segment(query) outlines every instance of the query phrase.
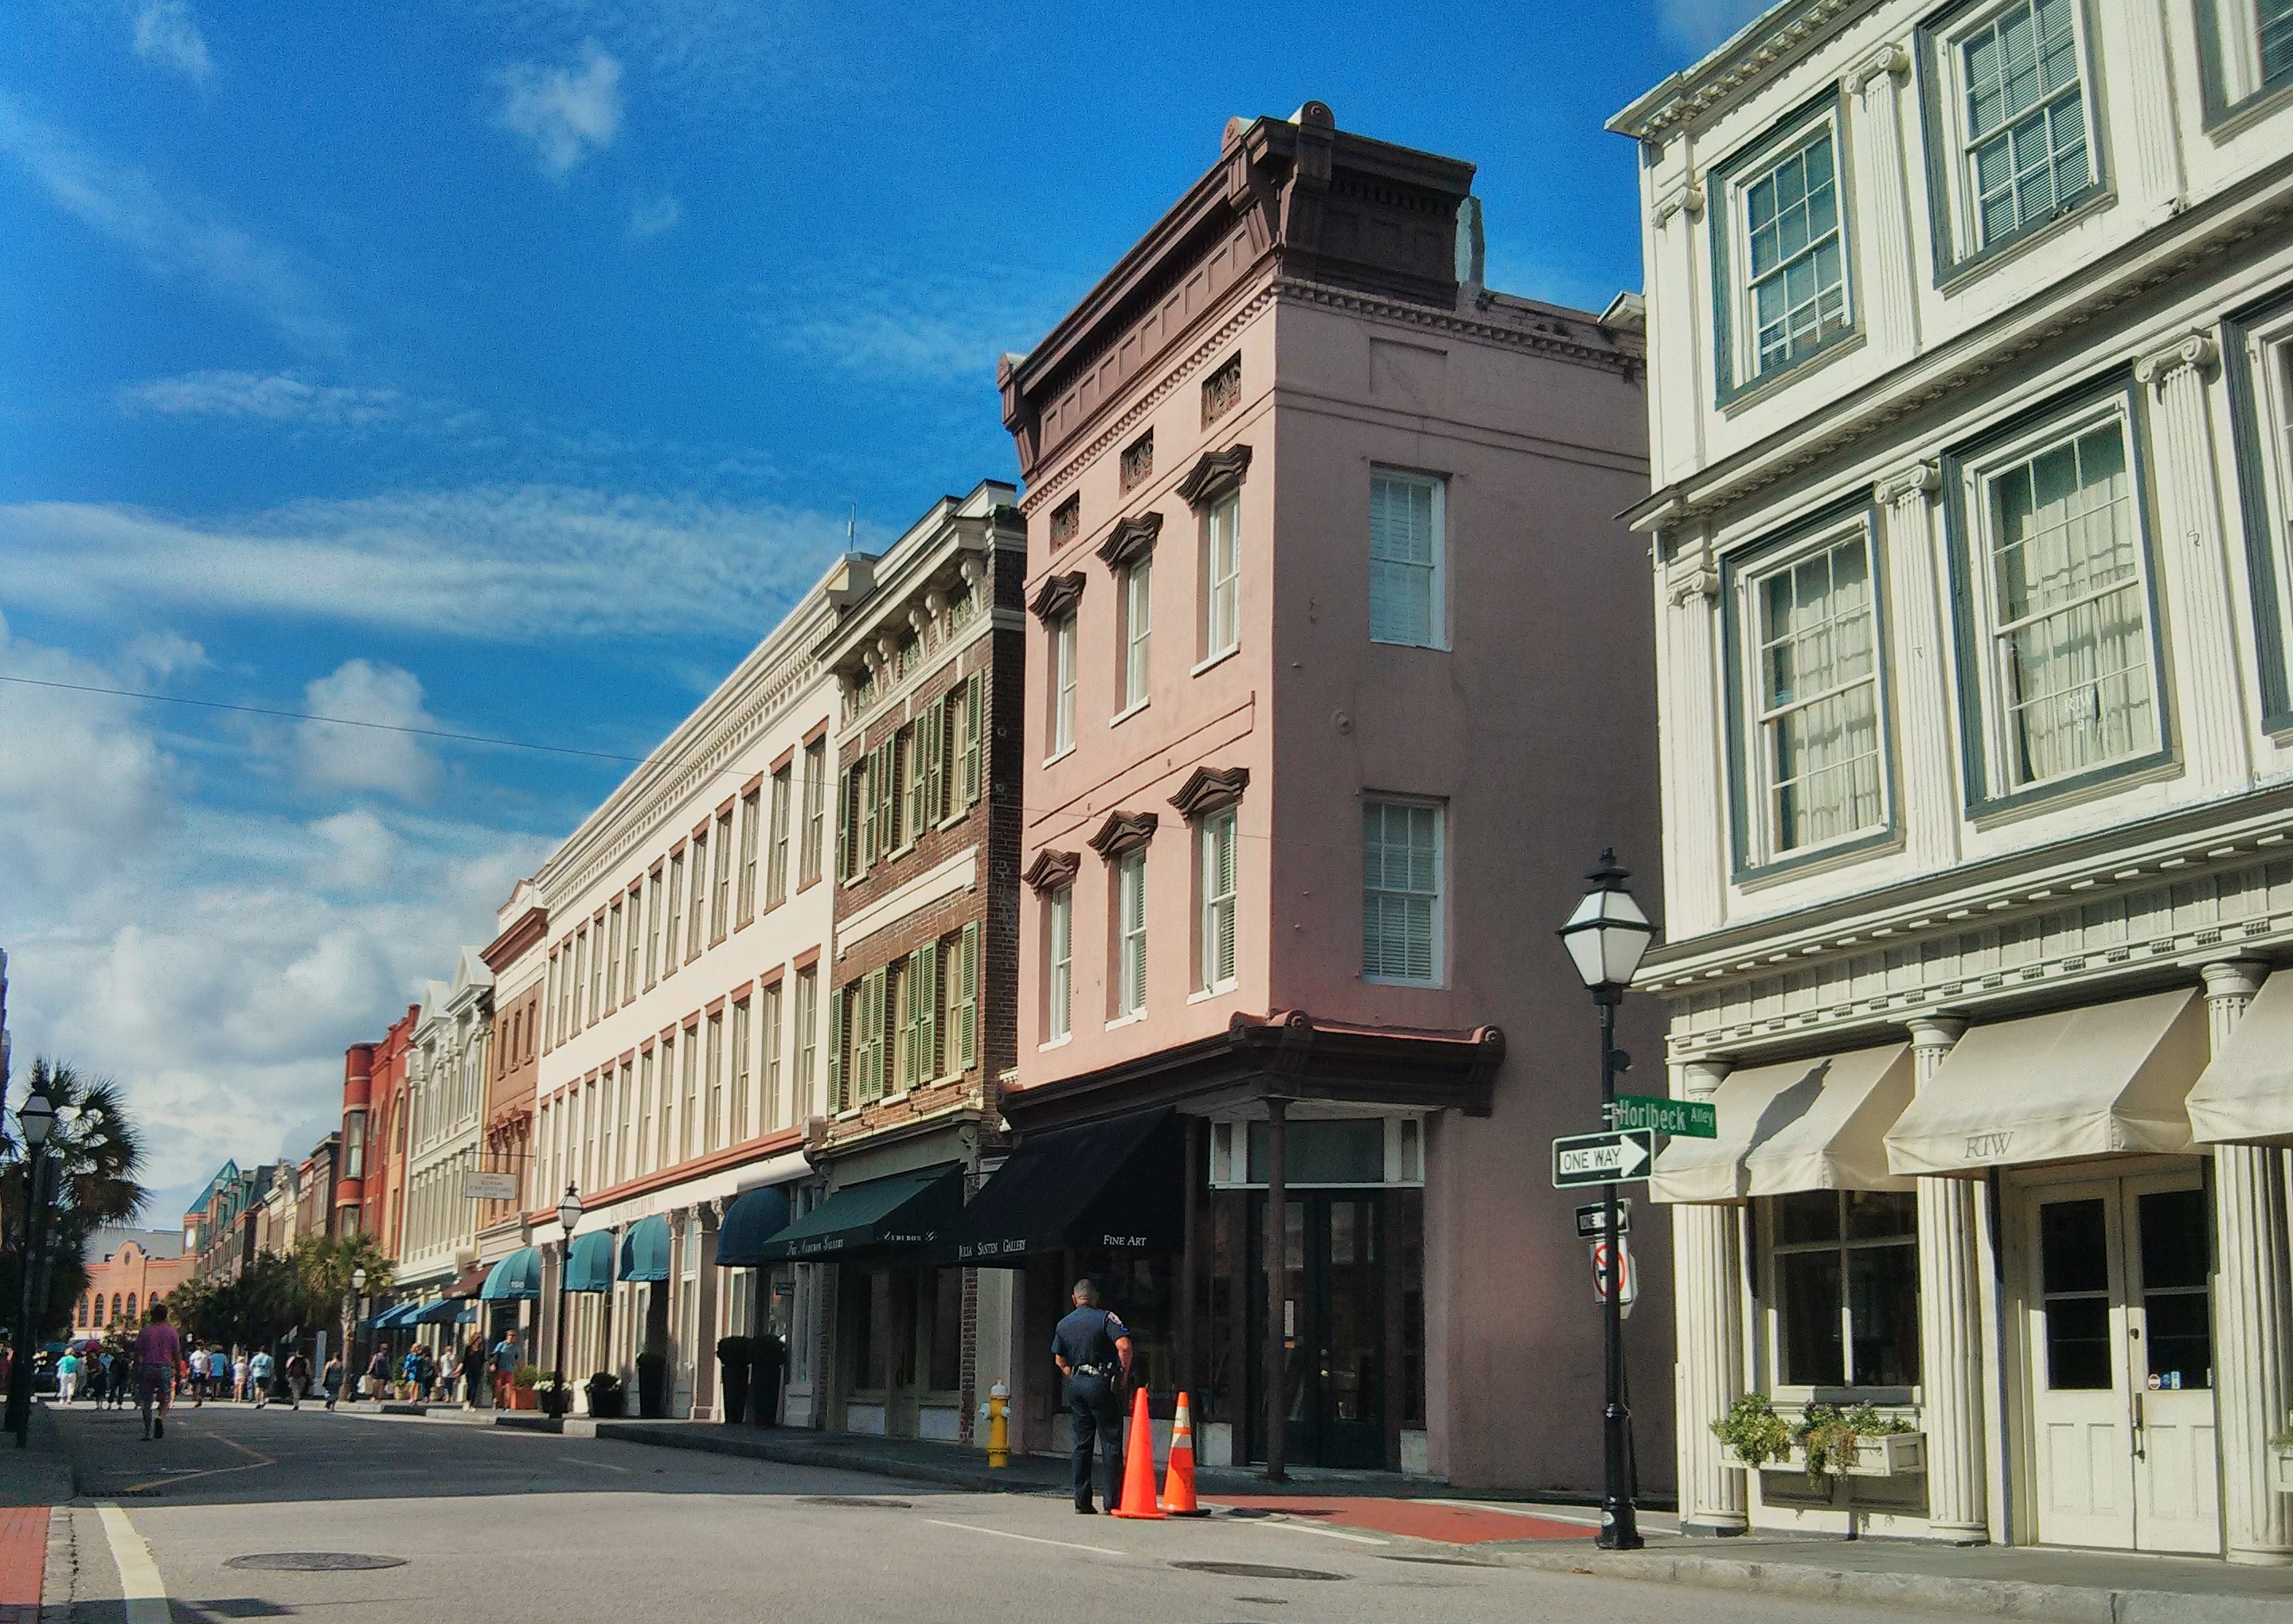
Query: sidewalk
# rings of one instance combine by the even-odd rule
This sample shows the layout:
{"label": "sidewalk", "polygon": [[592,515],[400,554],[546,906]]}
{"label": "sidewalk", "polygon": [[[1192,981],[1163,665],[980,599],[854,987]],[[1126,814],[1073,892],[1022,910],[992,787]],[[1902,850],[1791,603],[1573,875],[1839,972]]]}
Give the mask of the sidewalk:
{"label": "sidewalk", "polygon": [[12,1435],[0,1435],[0,1624],[37,1624],[54,1529],[51,1508],[69,1503],[75,1492],[74,1473],[62,1447],[57,1423],[45,1404],[36,1402],[30,1414],[29,1449],[19,1450]]}

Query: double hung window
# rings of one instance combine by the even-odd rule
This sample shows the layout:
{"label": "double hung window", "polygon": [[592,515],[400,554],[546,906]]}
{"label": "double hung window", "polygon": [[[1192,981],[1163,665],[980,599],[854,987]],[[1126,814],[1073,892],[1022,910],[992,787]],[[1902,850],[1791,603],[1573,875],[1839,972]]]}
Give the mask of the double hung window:
{"label": "double hung window", "polygon": [[1146,851],[1141,848],[1126,852],[1115,860],[1113,879],[1116,974],[1113,1014],[1119,1019],[1144,1014],[1146,1002]]}
{"label": "double hung window", "polygon": [[2293,80],[2293,0],[2197,0],[2200,20],[2200,37],[2208,50],[2209,109],[2216,113],[2237,106],[2258,93]]}
{"label": "double hung window", "polygon": [[[751,1136],[749,1111],[752,1032],[750,1003],[744,999],[733,1005],[730,1054],[729,1127],[725,1142],[738,1144]],[[776,990],[767,990],[767,998],[776,997]]]}
{"label": "double hung window", "polygon": [[1828,116],[1796,136],[1784,152],[1736,183],[1731,191],[1739,212],[1745,327],[1740,376],[1747,381],[1802,359],[1851,325],[1835,123]]}
{"label": "double hung window", "polygon": [[717,817],[713,844],[714,864],[710,898],[711,909],[709,941],[723,941],[730,927],[732,893],[731,860],[733,856],[733,813],[729,807]]}
{"label": "double hung window", "polygon": [[792,788],[790,767],[784,767],[774,774],[771,782],[770,820],[768,828],[766,892],[766,906],[771,909],[785,900],[788,893]]}
{"label": "double hung window", "polygon": [[689,1159],[694,1153],[698,1137],[697,1129],[701,1106],[701,1084],[699,1073],[700,1031],[697,1026],[686,1026],[684,1030],[681,1049],[681,1081],[677,1141],[677,1158],[679,1161]]}
{"label": "double hung window", "polygon": [[622,954],[623,913],[621,904],[617,901],[609,910],[608,948],[604,958],[604,995],[603,1011],[608,1013],[620,1005],[619,974]]}
{"label": "double hung window", "polygon": [[690,887],[687,901],[687,937],[683,948],[683,955],[686,961],[699,957],[707,938],[707,907],[709,894],[709,838],[705,831],[694,836],[690,850]]}
{"label": "double hung window", "polygon": [[1073,957],[1073,885],[1064,885],[1050,892],[1046,900],[1047,977],[1045,1030],[1048,1040],[1056,1041],[1069,1037],[1072,1028]]}
{"label": "double hung window", "polygon": [[796,1034],[796,1063],[790,1120],[799,1120],[811,1111],[817,1069],[819,1012],[817,969],[809,967],[798,972],[795,1007]]}
{"label": "double hung window", "polygon": [[646,881],[646,933],[644,947],[644,985],[649,990],[658,980],[660,961],[660,945],[662,925],[663,867],[657,863],[649,872]]}
{"label": "double hung window", "polygon": [[1076,618],[1072,611],[1057,618],[1049,627],[1050,723],[1049,744],[1049,755],[1058,755],[1074,747],[1075,742],[1076,667]]}
{"label": "double hung window", "polygon": [[1363,802],[1363,976],[1370,982],[1437,985],[1442,974],[1443,807],[1427,802],[1370,799]]}
{"label": "double hung window", "polygon": [[722,1012],[708,1016],[706,1023],[705,1079],[700,1150],[713,1151],[722,1141],[725,1101],[724,1086],[725,1035]]}
{"label": "double hung window", "polygon": [[640,957],[640,918],[644,897],[642,889],[633,885],[626,893],[624,910],[627,917],[621,993],[623,1002],[632,1001],[638,992]]}
{"label": "double hung window", "polygon": [[1199,990],[1217,991],[1233,986],[1236,977],[1236,876],[1237,812],[1232,806],[1203,817],[1197,833],[1197,887],[1200,902],[1199,933],[1200,939]]}
{"label": "double hung window", "polygon": [[1151,594],[1152,554],[1143,554],[1134,559],[1123,570],[1122,592],[1122,708],[1125,713],[1146,703],[1149,694],[1152,610]]}
{"label": "double hung window", "polygon": [[666,886],[667,915],[660,973],[664,977],[674,973],[681,958],[680,913],[685,878],[685,856],[681,851],[671,855],[668,864]]}
{"label": "double hung window", "polygon": [[1785,1386],[1910,1387],[1921,1379],[1916,1196],[1911,1192],[1823,1190],[1776,1197],[1770,1204],[1777,1372]]}
{"label": "double hung window", "polygon": [[2085,25],[2080,0],[2013,0],[2002,6],[1971,11],[1965,22],[1947,31],[1938,45],[1944,161],[1938,190],[1947,199],[1954,258],[1965,261],[2002,246],[2067,211],[2089,195],[2098,180],[2090,96],[2086,90]]}
{"label": "double hung window", "polygon": [[1771,860],[1879,828],[1885,821],[1880,717],[1881,699],[1868,525],[1860,517],[1847,533],[1833,532],[1750,579],[1747,607],[1754,631],[1754,711],[1756,737],[1748,767],[1761,796],[1749,843],[1757,860]]}
{"label": "double hung window", "polygon": [[1239,587],[1240,584],[1239,490],[1231,490],[1211,504],[1203,513],[1201,658],[1208,661],[1235,650],[1239,642]]}
{"label": "double hung window", "polygon": [[737,925],[745,925],[754,918],[757,907],[757,870],[759,837],[759,794],[752,790],[741,796]]}
{"label": "double hung window", "polygon": [[758,1101],[758,1119],[754,1131],[767,1131],[782,1119],[782,1080],[783,984],[775,981],[760,994],[761,1022],[757,1042],[761,1054],[761,1084]]}
{"label": "double hung window", "polygon": [[1381,470],[1372,474],[1369,521],[1369,633],[1372,642],[1431,648],[1446,647],[1444,562],[1446,490],[1445,482],[1430,477]]}
{"label": "double hung window", "polygon": [[802,755],[804,820],[798,867],[798,886],[816,882],[821,876],[825,833],[825,811],[828,772],[825,740],[821,740],[806,747]]}

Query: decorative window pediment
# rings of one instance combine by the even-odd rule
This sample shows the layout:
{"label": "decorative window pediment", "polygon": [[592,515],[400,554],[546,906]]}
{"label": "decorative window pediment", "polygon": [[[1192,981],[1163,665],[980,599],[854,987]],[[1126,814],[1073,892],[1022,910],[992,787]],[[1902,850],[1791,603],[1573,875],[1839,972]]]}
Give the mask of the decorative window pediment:
{"label": "decorative window pediment", "polygon": [[1191,820],[1234,804],[1240,800],[1251,777],[1248,767],[1237,766],[1230,768],[1197,767],[1170,801],[1184,818]]}
{"label": "decorative window pediment", "polygon": [[1117,812],[1111,814],[1098,832],[1087,843],[1104,859],[1111,860],[1146,845],[1151,839],[1158,825],[1158,815],[1153,812]]}
{"label": "decorative window pediment", "polygon": [[1055,621],[1073,612],[1083,593],[1087,577],[1081,571],[1047,577],[1028,606],[1032,613],[1046,623]]}
{"label": "decorative window pediment", "polygon": [[1039,893],[1054,891],[1073,882],[1080,868],[1080,853],[1046,849],[1039,853],[1022,877],[1025,884]]}
{"label": "decorative window pediment", "polygon": [[1175,488],[1179,497],[1191,505],[1201,505],[1218,497],[1244,480],[1253,453],[1248,444],[1237,444],[1219,451],[1205,453]]}
{"label": "decorative window pediment", "polygon": [[1099,558],[1111,569],[1121,569],[1153,547],[1163,522],[1160,512],[1149,512],[1121,521],[1098,550]]}

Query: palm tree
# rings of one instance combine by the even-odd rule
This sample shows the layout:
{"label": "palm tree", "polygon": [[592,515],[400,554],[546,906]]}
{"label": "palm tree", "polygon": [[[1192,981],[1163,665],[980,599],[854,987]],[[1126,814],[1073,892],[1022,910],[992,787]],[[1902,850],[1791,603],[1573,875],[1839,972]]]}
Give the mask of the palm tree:
{"label": "palm tree", "polygon": [[[43,1329],[63,1321],[87,1285],[83,1252],[86,1240],[100,1227],[130,1222],[142,1207],[148,1192],[136,1177],[143,1161],[141,1136],[115,1082],[108,1078],[84,1078],[70,1062],[41,1056],[33,1061],[26,1094],[44,1093],[57,1112],[45,1143],[47,1168],[41,1192],[45,1206],[45,1289],[43,1305]],[[0,1223],[12,1241],[12,1254],[0,1267],[0,1301],[19,1301],[29,1210],[28,1170],[12,1112],[0,1112]]]}

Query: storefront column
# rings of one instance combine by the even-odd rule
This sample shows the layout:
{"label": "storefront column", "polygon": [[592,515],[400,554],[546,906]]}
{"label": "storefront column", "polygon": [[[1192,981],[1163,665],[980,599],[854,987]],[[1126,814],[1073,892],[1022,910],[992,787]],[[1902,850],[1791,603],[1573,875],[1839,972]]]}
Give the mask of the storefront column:
{"label": "storefront column", "polygon": [[[1748,1528],[1746,1473],[1726,1464],[1712,1424],[1723,1418],[1745,1389],[1742,1337],[1744,1280],[1738,1210],[1730,1205],[1681,1204],[1672,1208],[1677,1319],[1676,1393],[1681,1528],[1684,1533],[1721,1537],[1742,1534]],[[1688,1099],[1708,1102],[1732,1066],[1725,1059],[1702,1059],[1675,1065],[1674,1094]]]}
{"label": "storefront column", "polygon": [[[2293,1259],[2288,1259],[2286,1159],[2279,1151],[2253,1145],[2220,1145],[2213,1148],[2216,1250],[2213,1297],[2217,1437],[2223,1474],[2223,1519],[2225,1555],[2234,1563],[2293,1565],[2293,1501],[2273,1491],[2269,1481],[2269,1440],[2285,1423],[2293,1391],[2288,1353],[2293,1350]],[[2248,960],[2203,966],[2212,1046],[2217,1054],[2267,974],[2267,966]]]}
{"label": "storefront column", "polygon": [[[1924,1433],[1930,1529],[1962,1545],[1989,1540],[1982,1378],[1984,1369],[1981,1302],[1983,1282],[1978,1252],[1980,1184],[1962,1177],[1922,1177],[1916,1181],[1921,1336],[1922,1426]],[[1921,1015],[1908,1023],[1914,1051],[1916,1087],[1923,1091],[1967,1026],[1964,1019]]]}

